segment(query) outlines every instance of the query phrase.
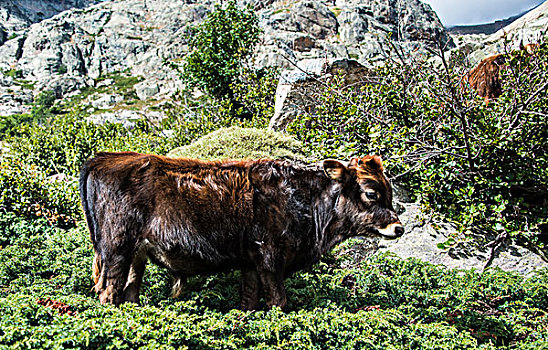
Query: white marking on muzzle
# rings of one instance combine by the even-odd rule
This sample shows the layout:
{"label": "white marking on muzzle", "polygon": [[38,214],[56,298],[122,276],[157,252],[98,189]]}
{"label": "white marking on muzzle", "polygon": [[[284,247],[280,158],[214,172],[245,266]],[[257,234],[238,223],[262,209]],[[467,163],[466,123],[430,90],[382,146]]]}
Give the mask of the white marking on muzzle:
{"label": "white marking on muzzle", "polygon": [[381,229],[377,229],[377,230],[383,237],[392,239],[400,237],[404,232],[403,226],[398,222],[387,225],[385,228]]}

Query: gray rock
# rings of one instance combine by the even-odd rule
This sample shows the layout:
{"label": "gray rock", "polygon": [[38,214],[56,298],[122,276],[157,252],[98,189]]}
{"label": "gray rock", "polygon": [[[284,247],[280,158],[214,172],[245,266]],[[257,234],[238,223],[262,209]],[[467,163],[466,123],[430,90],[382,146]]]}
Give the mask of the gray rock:
{"label": "gray rock", "polygon": [[274,29],[292,32],[303,32],[317,39],[324,39],[329,36],[335,35],[338,30],[338,23],[334,13],[329,10],[326,5],[318,1],[302,1],[295,4],[288,13],[280,13],[280,15],[275,15],[270,23]]}
{"label": "gray rock", "polygon": [[91,104],[94,108],[99,109],[110,109],[114,107],[118,103],[122,102],[124,99],[122,96],[114,94],[106,94],[97,99],[92,101]]}
{"label": "gray rock", "polygon": [[[279,1],[259,11],[261,15],[261,25],[265,31],[265,46],[257,53],[257,62],[261,64],[280,65],[285,68],[290,68],[293,63],[308,58],[353,58],[366,65],[385,60],[387,51],[382,48],[388,38],[393,39],[405,52],[420,51],[439,40],[449,48],[453,45],[451,37],[449,37],[437,16],[430,6],[418,0],[367,0],[340,0],[338,1],[295,1],[290,3]],[[313,47],[309,40],[304,50],[299,41],[289,41],[290,37],[298,38],[307,35],[314,39]]]}
{"label": "gray rock", "polygon": [[54,91],[56,98],[61,98],[61,97],[70,95],[70,94],[75,91],[79,90],[88,85],[83,77],[75,76],[61,77],[63,76],[54,76],[48,81],[39,81],[35,86],[35,93],[37,94],[42,91],[49,90]]}
{"label": "gray rock", "polygon": [[21,57],[23,45],[25,40],[25,36],[20,36],[6,42],[0,46],[0,70],[6,71],[11,69],[17,65],[17,60]]}
{"label": "gray rock", "polygon": [[83,8],[99,1],[91,0],[65,0],[61,1],[57,0],[4,0],[0,2],[0,20],[3,24],[8,36],[19,33],[28,28],[31,24],[40,22],[45,19],[50,18],[59,13],[72,8]]}
{"label": "gray rock", "polygon": [[160,89],[157,83],[149,81],[145,81],[140,83],[135,86],[136,93],[139,98],[139,99],[144,100],[157,95],[160,91]]}
{"label": "gray rock", "polygon": [[136,121],[146,118],[148,120],[154,122],[158,122],[165,118],[165,116],[162,112],[154,111],[144,111],[144,112],[129,110],[119,110],[115,111],[111,111],[97,114],[91,114],[87,119],[88,121],[96,124],[115,123],[122,124],[126,128],[130,129],[134,127]]}
{"label": "gray rock", "polygon": [[4,27],[0,24],[0,46],[4,44],[4,43],[7,39],[7,34]]}
{"label": "gray rock", "polygon": [[278,130],[284,130],[299,113],[307,112],[313,114],[318,102],[316,98],[317,93],[323,89],[323,84],[328,82],[336,76],[341,76],[343,79],[343,86],[350,86],[359,87],[361,82],[369,81],[370,70],[355,60],[347,59],[311,59],[299,61],[296,69],[282,71],[276,91],[275,106],[274,114],[269,123],[269,129]]}

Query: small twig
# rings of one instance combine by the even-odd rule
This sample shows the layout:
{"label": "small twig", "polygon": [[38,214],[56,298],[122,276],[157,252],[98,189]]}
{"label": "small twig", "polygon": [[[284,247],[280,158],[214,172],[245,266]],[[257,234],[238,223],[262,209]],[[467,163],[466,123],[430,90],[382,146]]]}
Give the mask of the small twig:
{"label": "small twig", "polygon": [[494,240],[486,245],[486,247],[490,247],[491,249],[489,257],[487,261],[484,265],[483,268],[482,273],[491,265],[494,259],[496,252],[508,237],[509,236],[507,231],[503,230]]}
{"label": "small twig", "polygon": [[524,111],[519,111],[523,114],[528,114],[535,115],[543,117],[548,117],[548,114],[535,111],[534,111],[522,110]]}

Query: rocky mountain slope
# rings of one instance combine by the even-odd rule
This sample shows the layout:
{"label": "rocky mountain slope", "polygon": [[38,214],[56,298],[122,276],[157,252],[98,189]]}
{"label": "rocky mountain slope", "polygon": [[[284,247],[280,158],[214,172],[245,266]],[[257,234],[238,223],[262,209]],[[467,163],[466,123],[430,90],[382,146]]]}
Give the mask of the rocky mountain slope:
{"label": "rocky mountain slope", "polygon": [[[0,78],[0,115],[24,112],[24,107],[37,91],[54,90],[59,97],[77,93],[84,87],[94,86],[100,76],[115,72],[122,72],[145,79],[135,88],[140,99],[153,98],[160,99],[171,94],[181,86],[180,78],[172,66],[183,59],[187,50],[187,26],[200,21],[213,7],[214,1],[115,0],[102,2],[82,9],[74,8],[33,25],[0,46],[0,68],[4,73]],[[437,38],[450,45],[451,41],[434,11],[427,5],[418,0],[407,0],[269,1],[265,2],[248,0],[240,2],[255,6],[260,19],[260,25],[264,30],[263,40],[255,56],[255,64],[259,66],[273,65],[289,67],[295,62],[305,58],[353,58],[363,63],[374,63],[383,59],[384,51],[382,44],[385,37],[390,36],[407,50],[415,51]],[[45,11],[52,8],[48,15],[54,11],[51,3],[44,0],[28,4],[42,4]],[[87,1],[64,1],[65,6],[82,7]],[[0,10],[15,16],[11,1]],[[28,18],[27,23],[37,19],[37,11],[34,16],[18,16]]]}
{"label": "rocky mountain slope", "polygon": [[453,35],[453,38],[458,48],[470,53],[469,58],[472,63],[476,63],[487,56],[494,54],[507,52],[505,50],[514,50],[519,49],[521,43],[526,44],[533,43],[537,43],[548,30],[548,1],[544,3],[515,20],[510,24],[490,35],[481,34],[459,35]]}
{"label": "rocky mountain slope", "polygon": [[503,19],[497,20],[493,22],[473,25],[458,25],[450,27],[446,30],[452,35],[480,34],[490,35],[505,27],[509,25],[529,12],[535,10],[539,5],[531,9],[519,14]]}
{"label": "rocky mountain slope", "polygon": [[[100,2],[96,0],[7,0],[2,0],[0,3],[0,33],[3,32],[5,38],[14,36],[27,29],[30,25],[51,17],[61,12],[74,8],[83,8],[89,6],[90,4]],[[0,45],[3,43],[0,34]]]}
{"label": "rocky mountain slope", "polygon": [[448,29],[449,33],[453,35],[479,34],[484,34],[488,35],[492,34],[510,24],[517,19],[524,15],[520,14],[503,20],[498,20],[494,22],[485,24],[473,25],[469,25],[455,26]]}

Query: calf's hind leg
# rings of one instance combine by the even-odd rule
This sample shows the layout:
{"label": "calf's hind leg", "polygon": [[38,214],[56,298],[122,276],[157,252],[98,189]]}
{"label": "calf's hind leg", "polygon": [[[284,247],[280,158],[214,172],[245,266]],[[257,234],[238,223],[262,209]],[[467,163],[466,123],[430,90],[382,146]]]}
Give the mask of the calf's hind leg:
{"label": "calf's hind leg", "polygon": [[139,298],[140,288],[145,270],[147,261],[146,248],[142,246],[137,252],[134,257],[130,267],[126,284],[124,288],[124,295],[123,299],[127,302],[139,303]]}
{"label": "calf's hind leg", "polygon": [[[102,304],[110,304],[119,305],[124,299],[124,289],[128,281],[128,277],[131,265],[134,260],[135,253],[134,250],[134,245],[126,241],[124,242],[113,242],[114,244],[102,247],[104,257],[101,263],[101,275],[100,279],[101,285],[96,285],[96,290],[99,295],[99,299]],[[144,272],[144,264],[142,269]]]}

